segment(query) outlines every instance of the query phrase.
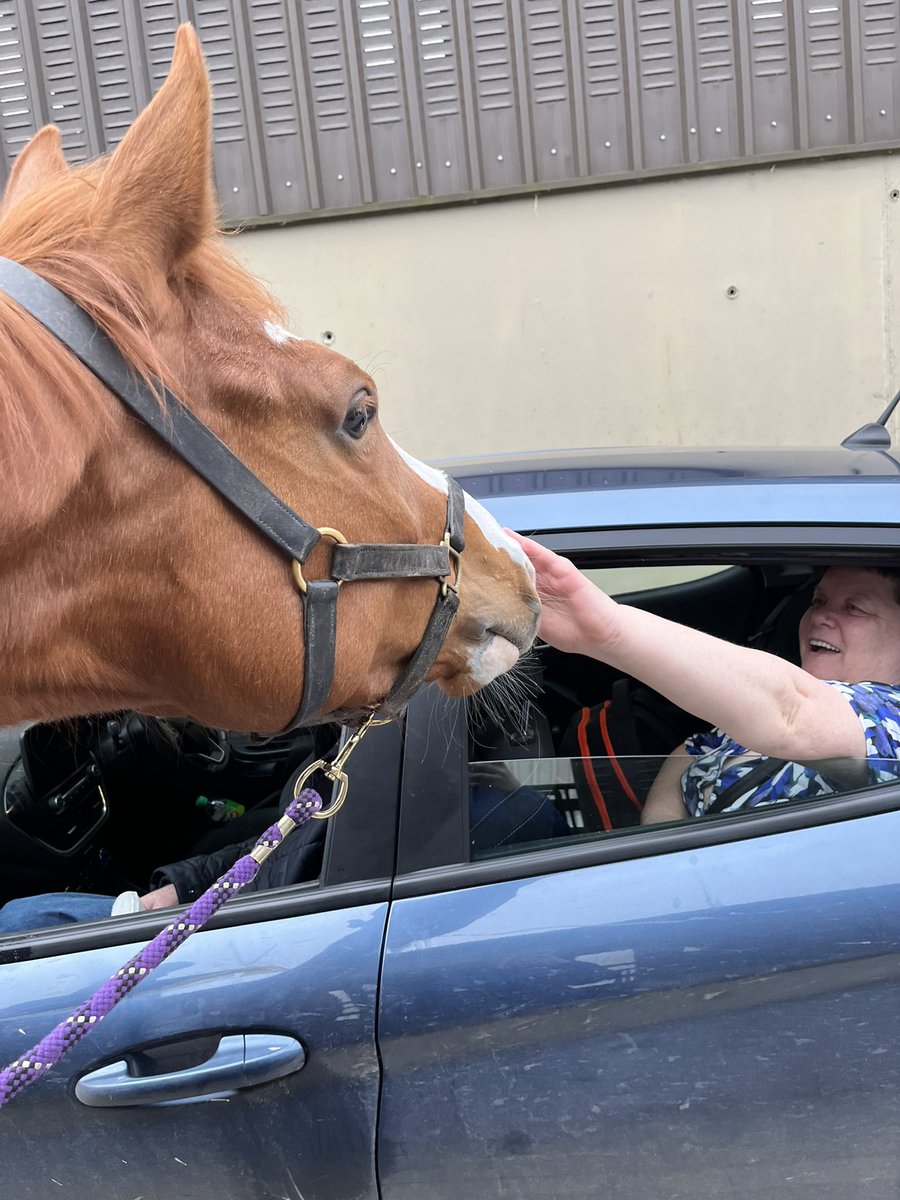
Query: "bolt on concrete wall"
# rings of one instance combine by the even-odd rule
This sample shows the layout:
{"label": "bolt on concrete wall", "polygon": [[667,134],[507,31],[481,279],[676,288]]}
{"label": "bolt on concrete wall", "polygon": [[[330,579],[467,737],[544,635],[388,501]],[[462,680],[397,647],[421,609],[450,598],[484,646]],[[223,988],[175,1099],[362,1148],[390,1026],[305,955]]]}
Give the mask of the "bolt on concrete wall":
{"label": "bolt on concrete wall", "polygon": [[900,384],[900,199],[900,157],[882,155],[810,164],[795,164],[457,207],[245,232],[235,241],[240,255],[289,307],[295,332],[322,341],[366,366],[382,391],[384,425],[411,451],[426,458],[494,451],[605,444],[835,444],[866,419],[874,419]]}

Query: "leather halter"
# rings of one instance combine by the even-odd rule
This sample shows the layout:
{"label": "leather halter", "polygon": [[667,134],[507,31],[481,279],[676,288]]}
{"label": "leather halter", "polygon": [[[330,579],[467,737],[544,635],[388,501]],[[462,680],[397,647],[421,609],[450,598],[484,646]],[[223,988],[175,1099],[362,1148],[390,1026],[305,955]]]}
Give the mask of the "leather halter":
{"label": "leather halter", "polygon": [[[324,707],[334,676],[338,590],[343,582],[395,578],[433,578],[439,582],[439,593],[420,644],[386,698],[376,707],[380,716],[390,718],[399,714],[421,683],[436,658],[459,604],[458,593],[460,558],[464,548],[464,496],[457,482],[449,477],[447,515],[443,537],[438,545],[394,544],[348,544],[336,530],[314,528],[279,499],[179,398],[158,382],[156,392],[141,379],[104,332],[82,308],[46,280],[13,261],[0,257],[0,289],[32,316],[76,356],[114,395],[272,543],[293,560],[294,578],[303,601],[304,680],[299,710],[286,729],[325,720],[350,720],[359,713],[323,713]],[[305,581],[301,566],[324,535],[334,539],[330,579]],[[451,582],[451,558],[455,563],[455,575]]]}

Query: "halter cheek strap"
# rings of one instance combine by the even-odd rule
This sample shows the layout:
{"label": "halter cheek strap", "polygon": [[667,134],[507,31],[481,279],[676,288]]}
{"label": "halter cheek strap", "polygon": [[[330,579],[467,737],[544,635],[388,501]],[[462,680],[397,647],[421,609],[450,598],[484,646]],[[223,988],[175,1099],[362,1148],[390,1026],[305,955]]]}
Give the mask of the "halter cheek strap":
{"label": "halter cheek strap", "polygon": [[[465,497],[457,481],[448,479],[448,503],[444,537],[436,547],[411,544],[350,544],[337,539],[332,551],[331,578],[306,582],[295,565],[294,573],[304,595],[303,625],[306,660],[303,689],[299,710],[289,728],[310,724],[322,710],[334,678],[338,599],[342,583],[393,578],[436,578],[440,589],[421,641],[387,697],[378,706],[379,715],[388,719],[398,715],[424,680],[440,649],[459,604],[458,594],[460,557],[464,548]],[[321,529],[321,535],[341,539],[337,530]],[[450,583],[451,558],[456,562],[455,579]],[[331,714],[332,720],[340,720],[352,714]]]}
{"label": "halter cheek strap", "polygon": [[[129,409],[258,530],[293,561],[294,578],[303,599],[304,678],[300,706],[288,729],[325,719],[351,720],[360,714],[322,712],[334,679],[338,594],[343,582],[397,578],[434,578],[439,584],[439,593],[421,643],[378,710],[387,718],[399,715],[435,660],[457,609],[460,559],[463,550],[464,496],[455,480],[448,480],[448,504],[444,535],[438,545],[347,544],[338,530],[314,528],[285,504],[175,395],[159,382],[153,390],[133,369],[101,328],[71,299],[41,277],[13,261],[0,257],[0,289],[47,329]],[[335,540],[330,579],[306,581],[301,570],[311,551],[325,535]],[[455,563],[455,578],[451,581],[451,558]]]}

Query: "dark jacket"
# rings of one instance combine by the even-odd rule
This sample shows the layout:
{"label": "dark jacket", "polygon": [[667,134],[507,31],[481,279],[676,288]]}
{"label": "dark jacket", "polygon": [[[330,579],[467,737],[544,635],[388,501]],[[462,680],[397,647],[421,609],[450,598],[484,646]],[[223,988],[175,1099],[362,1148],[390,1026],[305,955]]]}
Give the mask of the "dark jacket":
{"label": "dark jacket", "polygon": [[[247,812],[235,820],[210,831],[195,848],[203,852],[154,869],[150,879],[151,891],[171,883],[175,887],[179,902],[188,903],[199,897],[240,858],[251,851],[259,838],[281,815],[292,799],[295,781],[313,759],[307,754],[302,762],[292,770],[277,799]],[[316,879],[320,873],[327,821],[309,820],[306,824],[294,830],[261,866],[255,878],[241,889],[241,894],[270,890]],[[233,840],[222,846],[229,833]]]}
{"label": "dark jacket", "polygon": [[[326,821],[311,820],[306,825],[294,830],[262,865],[256,877],[241,889],[241,895],[317,879],[320,871],[324,844]],[[186,903],[195,900],[239,859],[253,848],[257,840],[257,835],[207,854],[202,854],[157,868],[151,876],[150,886],[153,890],[170,883],[175,886],[179,902]],[[279,814],[268,811],[274,822]]]}

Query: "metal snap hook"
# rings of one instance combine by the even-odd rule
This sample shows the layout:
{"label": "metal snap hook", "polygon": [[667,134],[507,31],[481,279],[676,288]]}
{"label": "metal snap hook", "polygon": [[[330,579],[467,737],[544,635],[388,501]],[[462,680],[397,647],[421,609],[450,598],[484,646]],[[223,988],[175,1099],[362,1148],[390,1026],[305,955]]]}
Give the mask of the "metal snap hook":
{"label": "metal snap hook", "polygon": [[317,770],[321,770],[326,777],[339,785],[338,795],[329,806],[312,815],[312,819],[327,819],[337,813],[344,803],[348,791],[349,779],[343,768],[353,751],[371,727],[391,723],[392,718],[378,718],[374,709],[366,719],[350,736],[331,762],[321,759],[314,762],[302,772],[295,783],[293,790],[293,798],[297,801],[307,781]]}

